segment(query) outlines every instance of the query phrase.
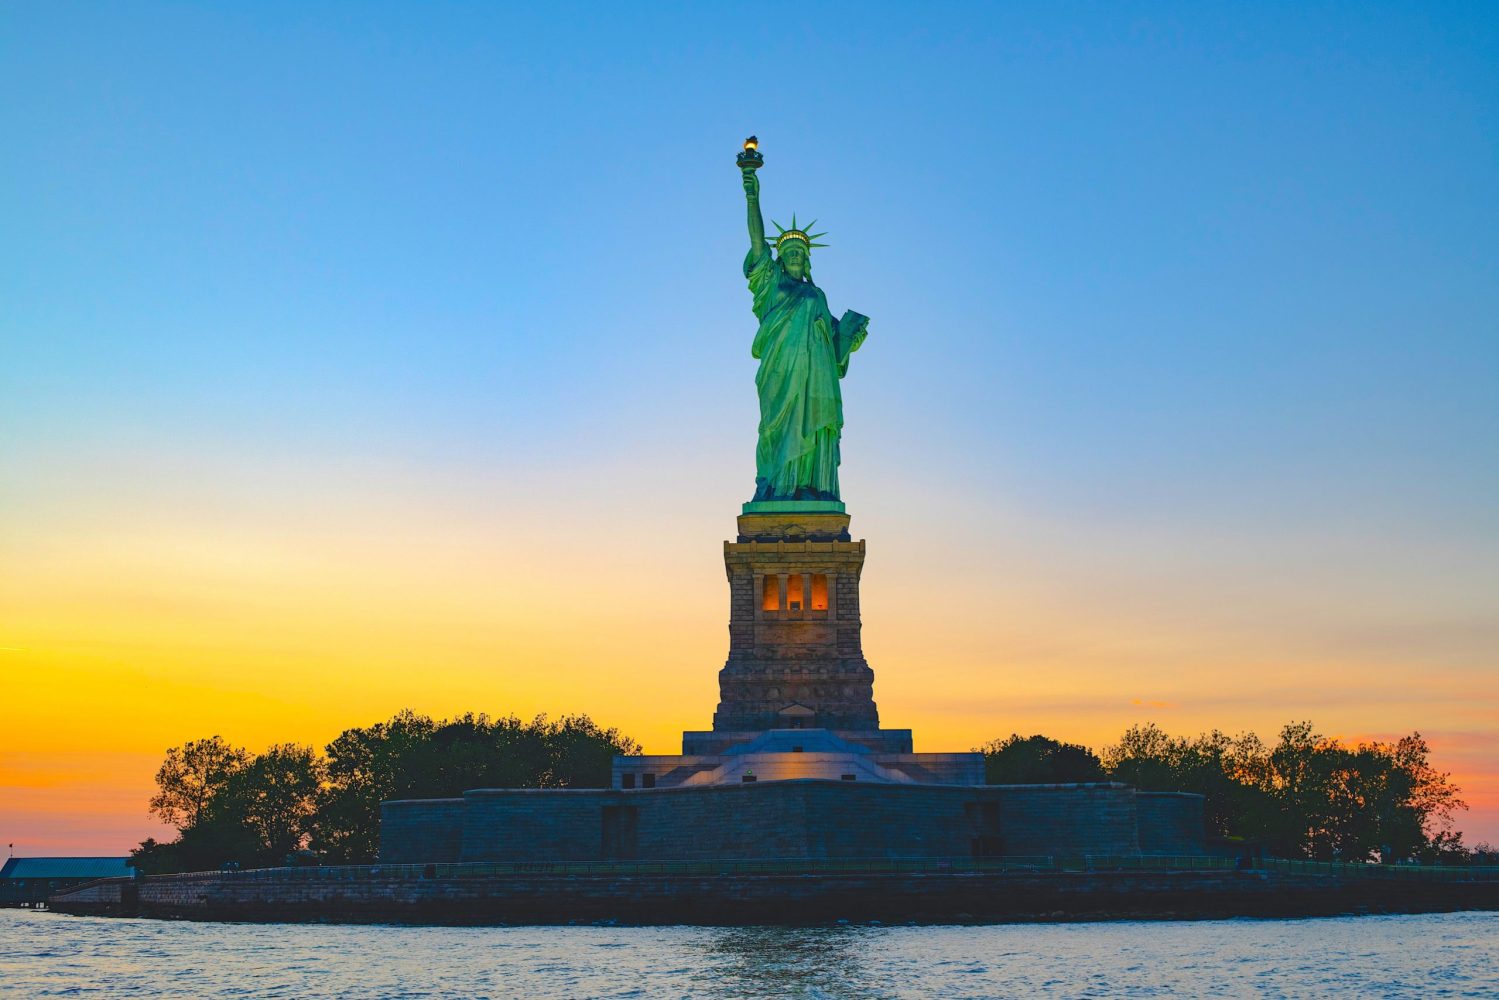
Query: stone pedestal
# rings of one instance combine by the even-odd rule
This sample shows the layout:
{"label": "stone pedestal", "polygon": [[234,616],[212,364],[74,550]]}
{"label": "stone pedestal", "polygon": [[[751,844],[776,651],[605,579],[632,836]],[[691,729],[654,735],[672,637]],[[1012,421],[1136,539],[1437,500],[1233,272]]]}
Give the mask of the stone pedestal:
{"label": "stone pedestal", "polygon": [[806,779],[862,783],[973,786],[985,781],[982,753],[916,754],[909,729],[881,729],[872,691],[873,673],[861,651],[859,589],[866,543],[849,539],[849,517],[840,502],[763,501],[747,503],[738,521],[738,540],[724,544],[725,567],[730,587],[730,651],[720,675],[720,699],[711,730],[683,732],[683,754],[615,757],[611,786],[619,790],[700,787]]}
{"label": "stone pedestal", "polygon": [[880,725],[872,692],[873,674],[861,651],[859,585],[866,543],[850,541],[848,514],[819,505],[813,509],[744,512],[738,519],[738,541],[725,543],[724,555],[731,596],[730,651],[720,675],[720,700],[713,722],[714,732],[753,732],[777,729],[821,729],[841,731],[876,731]]}

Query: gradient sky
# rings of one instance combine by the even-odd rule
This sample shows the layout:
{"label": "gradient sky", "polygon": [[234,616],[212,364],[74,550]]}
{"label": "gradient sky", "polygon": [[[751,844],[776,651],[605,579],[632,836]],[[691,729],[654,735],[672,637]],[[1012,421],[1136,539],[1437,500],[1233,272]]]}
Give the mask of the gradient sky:
{"label": "gradient sky", "polygon": [[721,546],[752,487],[756,412],[742,194],[732,158],[744,134],[761,136],[766,214],[818,219],[830,234],[813,267],[833,306],[874,317],[845,384],[844,495],[867,550],[863,629],[884,725],[915,728],[918,750],[959,750],[1016,730],[1103,746],[1133,722],[1273,735],[1297,718],[1349,739],[1423,732],[1474,808],[1457,820],[1470,842],[1499,838],[1499,11],[1493,4],[849,4],[33,4],[0,11],[0,667],[0,838],[21,853],[120,853],[158,828],[144,808],[164,748],[212,732],[255,749],[286,739],[316,744],[407,707],[434,714],[585,711],[665,753],[711,720],[728,633]]}

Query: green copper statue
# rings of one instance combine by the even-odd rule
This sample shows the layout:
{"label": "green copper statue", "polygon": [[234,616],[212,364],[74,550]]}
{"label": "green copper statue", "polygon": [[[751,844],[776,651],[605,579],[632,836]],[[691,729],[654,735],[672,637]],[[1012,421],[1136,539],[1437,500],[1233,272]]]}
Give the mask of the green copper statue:
{"label": "green copper statue", "polygon": [[772,257],[759,204],[758,168],[764,161],[751,138],[739,158],[747,200],[750,248],[743,267],[753,295],[753,311],[760,324],[750,352],[760,362],[756,378],[760,409],[755,500],[838,501],[838,470],[843,419],[839,381],[846,373],[850,356],[865,339],[869,318],[850,310],[837,320],[830,313],[825,294],[811,281],[810,252],[818,236],[798,227],[793,215],[791,229],[779,227]]}

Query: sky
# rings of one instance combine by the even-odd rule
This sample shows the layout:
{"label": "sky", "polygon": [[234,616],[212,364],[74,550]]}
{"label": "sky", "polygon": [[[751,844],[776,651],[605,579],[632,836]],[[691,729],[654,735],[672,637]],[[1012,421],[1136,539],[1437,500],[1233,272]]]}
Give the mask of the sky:
{"label": "sky", "polygon": [[0,673],[0,839],[20,854],[119,853],[162,830],[145,808],[165,748],[214,733],[255,750],[286,740],[318,745],[407,707],[434,715],[585,712],[661,753],[678,752],[681,730],[709,728],[728,639],[722,545],[753,488],[756,405],[743,195],[733,157],[746,134],[761,138],[766,215],[820,220],[814,272],[832,307],[873,317],[844,384],[843,496],[866,550],[862,629],[884,726],[914,729],[917,751],[960,751],[1017,731],[1103,747],[1134,723],[1273,736],[1296,719],[1350,741],[1422,732],[1472,808],[1455,818],[1467,841],[1499,842],[1499,14],[1493,4],[249,4],[13,2],[0,18]]}

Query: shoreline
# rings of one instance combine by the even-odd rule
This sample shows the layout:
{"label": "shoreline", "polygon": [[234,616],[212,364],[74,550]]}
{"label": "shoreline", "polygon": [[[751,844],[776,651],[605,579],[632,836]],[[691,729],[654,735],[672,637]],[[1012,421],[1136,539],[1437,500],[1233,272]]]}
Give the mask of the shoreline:
{"label": "shoreline", "polygon": [[1243,870],[1189,871],[793,873],[484,874],[476,877],[373,875],[358,881],[309,877],[295,869],[102,880],[53,897],[48,908],[63,914],[203,921],[435,925],[796,926],[847,924],[916,925],[1322,917],[1499,910],[1499,881],[1398,881]]}

